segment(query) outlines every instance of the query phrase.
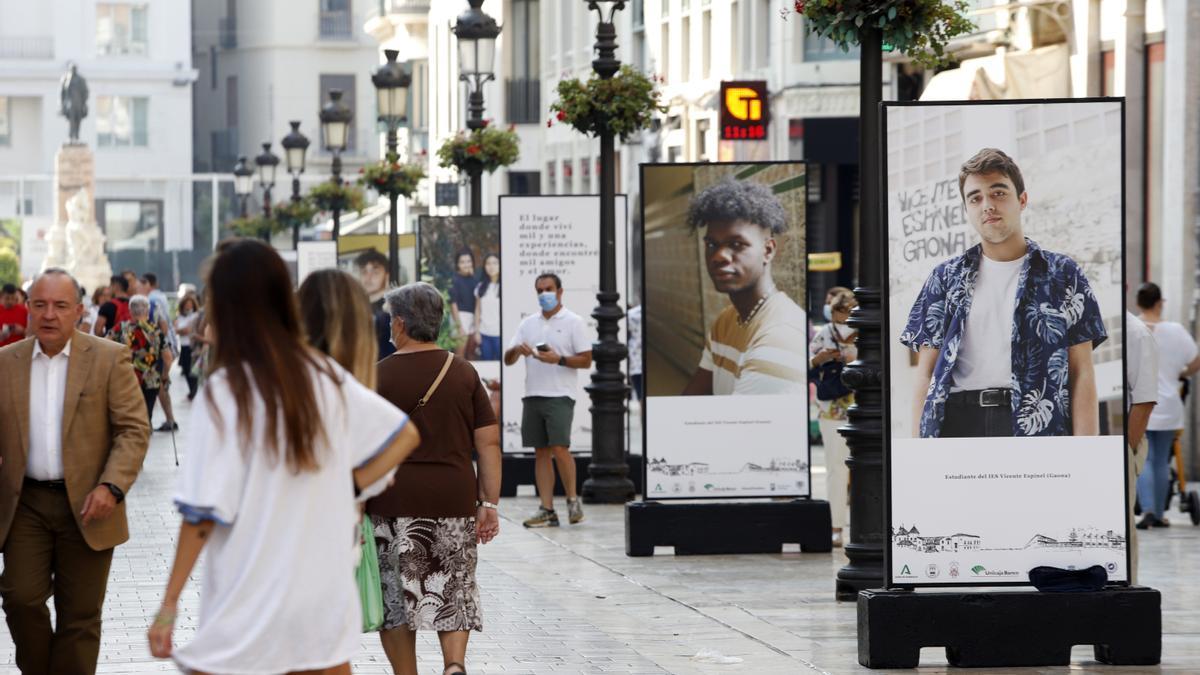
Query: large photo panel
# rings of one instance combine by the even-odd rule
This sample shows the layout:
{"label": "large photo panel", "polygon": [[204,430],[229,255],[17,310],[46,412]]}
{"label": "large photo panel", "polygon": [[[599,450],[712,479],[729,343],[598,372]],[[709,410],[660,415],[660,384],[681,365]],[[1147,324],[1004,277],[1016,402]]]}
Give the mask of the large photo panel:
{"label": "large photo panel", "polygon": [[[506,196],[500,198],[500,242],[505,255],[501,276],[504,289],[501,318],[503,341],[502,349],[508,349],[524,319],[542,313],[534,281],[542,274],[556,274],[562,282],[562,307],[582,318],[588,350],[597,338],[596,321],[590,316],[597,304],[600,275],[600,199],[598,195]],[[502,367],[502,451],[511,453],[534,452],[535,448],[524,443],[521,429],[527,378],[526,361],[533,357],[521,357],[514,365]],[[584,388],[591,382],[591,369],[575,371],[572,382],[574,410],[571,416],[570,451],[589,454],[592,448],[590,398]],[[623,303],[627,297],[627,198],[617,194],[615,208],[617,289]],[[622,319],[619,335],[625,335],[625,323]],[[554,341],[547,335],[546,343]]]}
{"label": "large photo panel", "polygon": [[988,103],[884,104],[885,192],[888,247],[887,333],[889,394],[889,581],[896,586],[1029,584],[1028,571],[1040,565],[1076,570],[1100,564],[1112,582],[1128,581],[1124,416],[1123,183],[1123,103],[1119,99]]}
{"label": "large photo panel", "polygon": [[655,499],[808,496],[810,492],[807,365],[805,171],[803,162],[642,165],[644,278],[643,343],[645,398],[646,498]]}

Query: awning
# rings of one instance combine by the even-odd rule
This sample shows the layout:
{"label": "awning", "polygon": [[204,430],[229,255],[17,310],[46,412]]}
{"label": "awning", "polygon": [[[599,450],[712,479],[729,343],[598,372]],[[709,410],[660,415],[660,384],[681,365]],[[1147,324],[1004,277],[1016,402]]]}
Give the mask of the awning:
{"label": "awning", "polygon": [[1060,98],[1071,97],[1069,50],[1067,44],[1057,44],[1021,52],[1012,52],[965,60],[959,68],[939,73],[932,78],[920,97],[922,101],[981,100]]}

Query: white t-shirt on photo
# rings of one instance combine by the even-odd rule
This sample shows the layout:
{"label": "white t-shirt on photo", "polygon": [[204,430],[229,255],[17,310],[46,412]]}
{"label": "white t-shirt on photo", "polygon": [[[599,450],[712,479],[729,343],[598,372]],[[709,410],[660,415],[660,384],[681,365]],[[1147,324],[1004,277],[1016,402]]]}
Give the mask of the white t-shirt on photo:
{"label": "white t-shirt on photo", "polygon": [[999,262],[982,255],[980,261],[973,296],[952,376],[952,392],[1012,387],[1012,331],[1017,298],[1017,286],[1025,256],[1012,261]]}
{"label": "white t-shirt on photo", "polygon": [[[508,347],[513,348],[523,343],[533,347],[543,342],[560,355],[569,357],[592,350],[592,345],[584,319],[564,307],[547,320],[541,312],[524,317]],[[579,394],[578,377],[579,369],[542,362],[533,356],[523,357],[526,374],[524,397],[568,397],[573,399]]]}
{"label": "white t-shirt on photo", "polygon": [[1179,378],[1190,362],[1195,359],[1199,351],[1195,341],[1187,330],[1178,323],[1165,321],[1155,324],[1148,324],[1158,346],[1158,399],[1149,420],[1148,430],[1174,430],[1184,428],[1184,407],[1179,390],[1180,385]]}

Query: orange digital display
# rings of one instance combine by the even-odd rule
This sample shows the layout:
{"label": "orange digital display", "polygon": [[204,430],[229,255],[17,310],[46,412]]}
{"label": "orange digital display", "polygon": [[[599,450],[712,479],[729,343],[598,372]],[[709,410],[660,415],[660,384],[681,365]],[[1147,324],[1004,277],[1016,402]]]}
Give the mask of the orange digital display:
{"label": "orange digital display", "polygon": [[730,81],[721,83],[720,96],[720,121],[721,139],[726,140],[766,140],[769,117],[767,87],[766,81]]}

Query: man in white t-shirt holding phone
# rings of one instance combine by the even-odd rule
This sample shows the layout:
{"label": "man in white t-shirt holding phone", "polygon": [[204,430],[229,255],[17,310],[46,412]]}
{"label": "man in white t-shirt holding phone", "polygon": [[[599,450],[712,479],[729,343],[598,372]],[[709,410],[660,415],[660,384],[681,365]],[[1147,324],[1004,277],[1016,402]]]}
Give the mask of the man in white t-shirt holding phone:
{"label": "man in white t-shirt holding phone", "polygon": [[556,462],[567,496],[569,521],[574,525],[584,518],[576,487],[575,459],[570,455],[570,442],[578,383],[578,371],[589,369],[592,363],[592,346],[584,319],[562,306],[562,282],[556,274],[543,273],[534,281],[541,311],[523,318],[504,356],[505,365],[512,366],[521,358],[525,359],[525,394],[523,398],[522,439],[524,447],[535,447],[535,479],[541,503],[538,512],[522,523],[527,527],[559,526],[559,521],[553,506],[554,470]]}

